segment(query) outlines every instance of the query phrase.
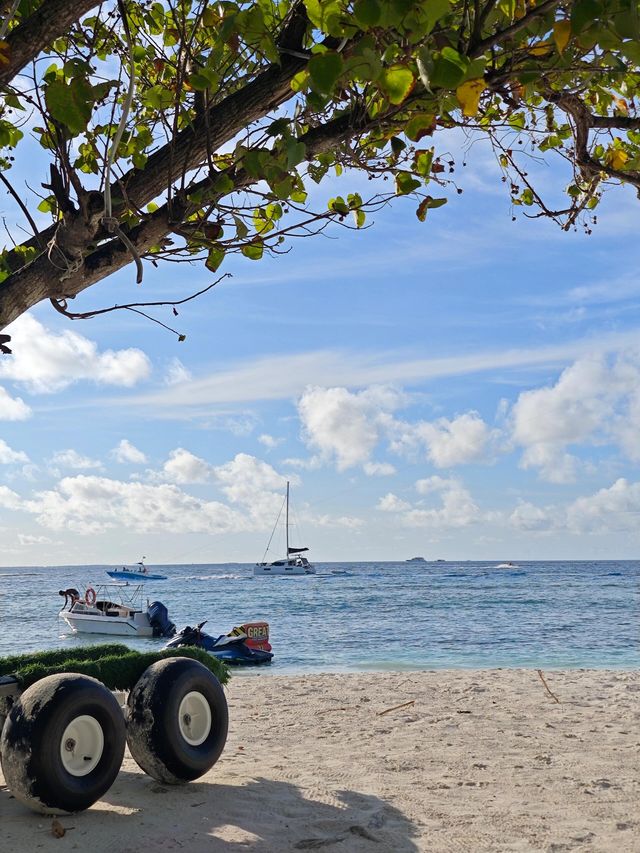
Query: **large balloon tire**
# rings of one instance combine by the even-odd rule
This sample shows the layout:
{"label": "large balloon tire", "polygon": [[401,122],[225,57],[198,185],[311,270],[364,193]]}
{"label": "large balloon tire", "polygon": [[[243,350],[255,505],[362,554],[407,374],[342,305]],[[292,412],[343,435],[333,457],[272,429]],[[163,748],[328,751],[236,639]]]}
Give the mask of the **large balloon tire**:
{"label": "large balloon tire", "polygon": [[228,707],[222,686],[212,672],[199,662],[188,658],[168,658],[148,666],[128,696],[127,742],[132,756],[138,765],[150,776],[160,782],[168,784],[179,784],[197,779],[209,770],[219,758],[226,742],[228,727]]}
{"label": "large balloon tire", "polygon": [[31,809],[44,814],[65,814],[87,809],[104,795],[112,785],[121,767],[126,743],[126,730],[123,712],[115,697],[100,681],[85,675],[64,673],[44,677],[28,688],[15,702],[3,726],[0,741],[0,753],[5,781],[12,794]]}

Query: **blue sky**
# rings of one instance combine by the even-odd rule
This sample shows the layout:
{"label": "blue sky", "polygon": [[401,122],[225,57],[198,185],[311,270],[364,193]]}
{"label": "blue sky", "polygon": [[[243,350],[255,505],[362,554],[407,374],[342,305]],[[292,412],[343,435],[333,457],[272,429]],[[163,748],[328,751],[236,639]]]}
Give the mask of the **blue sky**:
{"label": "blue sky", "polygon": [[[419,223],[410,200],[402,198],[373,217],[374,227],[358,233],[336,227],[326,235],[294,242],[288,255],[256,262],[238,257],[221,268],[234,276],[173,316],[162,308],[155,316],[187,335],[185,343],[143,318],[123,311],[73,324],[43,304],[12,325],[14,356],[0,362],[0,565],[130,563],[145,555],[149,563],[251,561],[261,558],[288,478],[299,532],[315,561],[400,560],[419,554],[429,559],[546,559],[633,558],[638,554],[640,499],[640,295],[637,200],[630,190],[614,190],[604,199],[593,234],[565,233],[544,220],[513,219],[507,193],[486,150],[474,147],[456,177],[464,192]],[[72,310],[87,310],[127,301],[183,298],[212,281],[204,266],[145,264],[144,284],[137,288],[130,268],[80,295]],[[321,199],[362,188],[362,179],[348,175],[319,189]],[[541,170],[540,180],[550,188],[567,180],[553,169]],[[13,216],[7,200],[2,214]]]}

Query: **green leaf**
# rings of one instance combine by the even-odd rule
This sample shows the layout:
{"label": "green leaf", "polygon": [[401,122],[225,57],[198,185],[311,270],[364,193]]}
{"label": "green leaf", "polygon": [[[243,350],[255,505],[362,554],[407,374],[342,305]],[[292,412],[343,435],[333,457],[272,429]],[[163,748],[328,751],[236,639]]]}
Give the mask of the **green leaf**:
{"label": "green leaf", "polygon": [[427,178],[430,176],[434,153],[434,149],[430,149],[428,150],[422,150],[416,151],[415,157],[414,168],[416,173],[421,176]]}
{"label": "green leaf", "polygon": [[287,176],[284,178],[274,183],[272,186],[273,191],[277,197],[282,200],[285,200],[289,198],[293,189],[293,177]]}
{"label": "green leaf", "polygon": [[468,60],[451,47],[445,47],[442,51],[439,57],[435,59],[430,77],[431,86],[446,89],[455,89],[464,79],[468,65]]}
{"label": "green leaf", "polygon": [[602,10],[602,6],[598,0],[578,0],[572,8],[570,17],[572,30],[575,33],[580,33],[585,29],[598,17]]}
{"label": "green leaf", "polygon": [[402,151],[406,148],[406,143],[398,137],[394,136],[390,140],[390,146],[395,157],[399,156]]}
{"label": "green leaf", "polygon": [[304,91],[307,87],[309,83],[309,72],[305,69],[296,74],[292,79],[290,84],[291,88],[295,93],[299,93]]}
{"label": "green leaf", "polygon": [[349,208],[347,204],[341,196],[330,199],[328,203],[328,209],[342,215],[346,215],[349,211]]}
{"label": "green leaf", "polygon": [[200,91],[204,91],[210,88],[211,84],[208,78],[202,74],[198,73],[194,73],[188,77],[188,82],[191,87],[195,90]]}
{"label": "green leaf", "polygon": [[286,143],[287,161],[287,168],[291,170],[305,159],[306,153],[306,147],[304,143],[300,142],[293,138],[289,138]]}
{"label": "green leaf", "polygon": [[230,192],[234,189],[234,183],[227,173],[219,173],[214,179],[212,187],[212,191],[216,194],[224,195]]}
{"label": "green leaf", "polygon": [[55,197],[50,195],[39,203],[37,207],[37,210],[44,213],[47,213],[55,211],[57,207],[57,205]]}
{"label": "green leaf", "polygon": [[85,130],[91,115],[94,101],[93,88],[84,78],[76,77],[68,84],[63,80],[57,79],[49,83],[45,89],[45,99],[47,107],[53,118],[68,128],[72,135],[76,136]]}
{"label": "green leaf", "polygon": [[439,208],[447,203],[447,198],[434,198],[428,195],[420,204],[416,210],[416,216],[422,223],[426,220],[427,210]]}
{"label": "green leaf", "polygon": [[405,128],[405,134],[411,140],[417,142],[425,136],[431,136],[436,128],[436,120],[434,115],[425,113],[414,115],[408,122]]}
{"label": "green leaf", "polygon": [[395,177],[396,195],[402,195],[409,194],[417,189],[422,185],[420,181],[415,178],[408,172],[402,171],[396,173]]}
{"label": "green leaf", "polygon": [[174,102],[175,96],[173,92],[167,88],[159,85],[156,85],[143,90],[140,96],[142,103],[151,108],[160,111],[164,110],[171,106]]}
{"label": "green leaf", "polygon": [[325,94],[329,94],[343,71],[344,65],[342,57],[337,53],[331,51],[313,56],[309,62],[308,69],[309,75],[311,79],[312,86],[318,93]]}
{"label": "green leaf", "polygon": [[289,118],[284,117],[276,120],[272,122],[266,130],[266,134],[269,136],[277,136],[282,134],[288,129],[290,122]]}
{"label": "green leaf", "polygon": [[366,28],[375,26],[380,21],[381,11],[379,3],[375,0],[358,0],[354,5],[354,14],[357,21]]}
{"label": "green leaf", "polygon": [[212,272],[216,272],[224,259],[225,253],[224,249],[218,246],[214,246],[209,251],[205,266]]}
{"label": "green leaf", "polygon": [[377,83],[392,104],[398,104],[402,103],[411,91],[415,83],[415,79],[410,69],[402,65],[393,65],[383,70]]}
{"label": "green leaf", "polygon": [[264,250],[264,245],[262,240],[256,240],[242,247],[241,251],[244,256],[252,260],[259,260],[262,258]]}
{"label": "green leaf", "polygon": [[430,0],[426,5],[427,24],[425,34],[430,33],[436,23],[450,11],[451,0]]}

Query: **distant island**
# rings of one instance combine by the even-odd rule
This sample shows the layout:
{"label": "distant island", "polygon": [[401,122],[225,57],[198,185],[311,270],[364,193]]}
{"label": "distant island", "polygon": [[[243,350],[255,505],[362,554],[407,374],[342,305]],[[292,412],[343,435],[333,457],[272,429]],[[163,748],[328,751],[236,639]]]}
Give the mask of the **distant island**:
{"label": "distant island", "polygon": [[416,557],[409,558],[405,561],[407,562],[426,562],[425,558],[420,556],[416,556]]}

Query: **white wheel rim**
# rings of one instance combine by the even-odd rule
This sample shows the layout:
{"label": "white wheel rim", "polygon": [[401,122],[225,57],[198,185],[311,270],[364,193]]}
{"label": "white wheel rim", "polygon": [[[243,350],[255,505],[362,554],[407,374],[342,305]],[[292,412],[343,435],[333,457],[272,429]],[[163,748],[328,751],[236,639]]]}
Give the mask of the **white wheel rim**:
{"label": "white wheel rim", "polygon": [[178,711],[180,733],[187,743],[194,747],[203,743],[211,732],[212,718],[210,706],[204,695],[196,691],[192,691],[185,695],[180,704]]}
{"label": "white wheel rim", "polygon": [[60,753],[63,766],[70,775],[78,777],[86,776],[93,771],[98,764],[102,756],[104,747],[104,737],[103,730],[99,722],[93,716],[83,715],[75,718],[71,721],[64,731],[60,745]]}

